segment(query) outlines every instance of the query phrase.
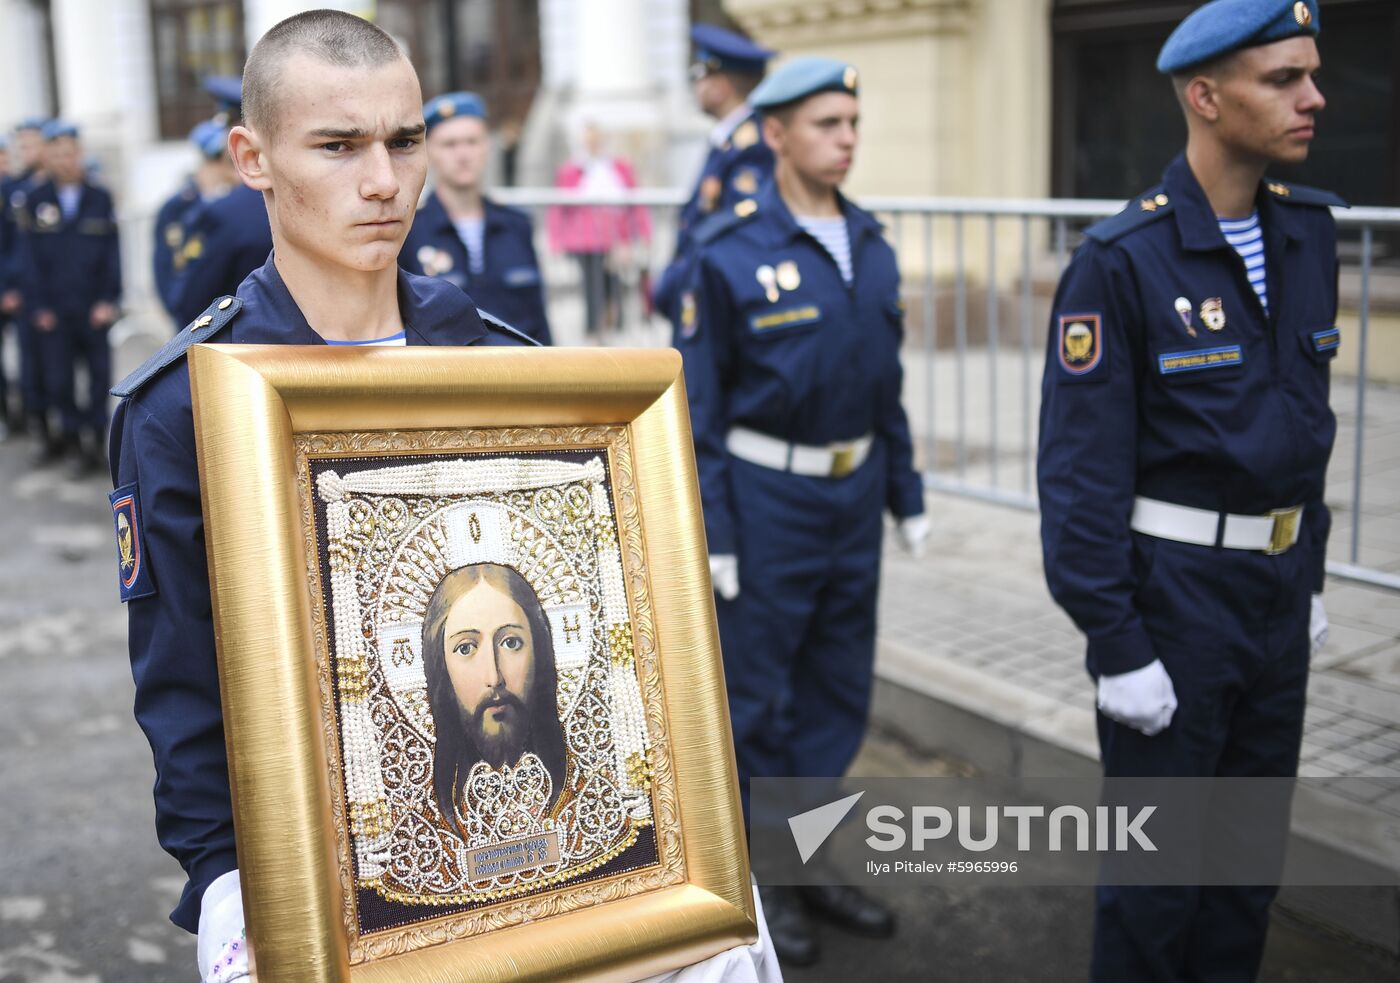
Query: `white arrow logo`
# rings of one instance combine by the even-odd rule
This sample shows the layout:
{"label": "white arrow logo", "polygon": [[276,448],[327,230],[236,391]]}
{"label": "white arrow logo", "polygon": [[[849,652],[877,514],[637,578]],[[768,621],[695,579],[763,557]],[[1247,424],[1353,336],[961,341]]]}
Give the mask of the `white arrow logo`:
{"label": "white arrow logo", "polygon": [[865,793],[862,791],[789,818],[788,822],[803,864],[817,851]]}

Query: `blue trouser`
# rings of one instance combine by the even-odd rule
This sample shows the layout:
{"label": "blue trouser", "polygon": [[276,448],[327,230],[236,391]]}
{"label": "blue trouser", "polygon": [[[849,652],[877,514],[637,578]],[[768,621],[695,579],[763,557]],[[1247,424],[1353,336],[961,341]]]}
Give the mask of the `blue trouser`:
{"label": "blue trouser", "polygon": [[[107,328],[93,329],[86,314],[59,314],[57,327],[50,331],[35,331],[39,368],[45,409],[59,412],[63,434],[70,438],[87,429],[101,439],[105,433],[107,418],[107,393],[111,386],[111,359]],[[80,408],[75,394],[75,367],[80,362],[85,365],[88,381],[88,398]]]}
{"label": "blue trouser", "polygon": [[19,356],[18,382],[25,415],[30,418],[42,417],[47,408],[43,398],[43,390],[38,352],[38,334],[29,317],[23,314],[15,319]]}
{"label": "blue trouser", "polygon": [[70,428],[69,419],[65,418],[64,430],[71,433],[86,430],[93,434],[99,443],[105,438],[108,419],[108,394],[112,384],[112,363],[109,339],[109,327],[94,328],[86,316],[71,323],[71,352],[69,384],[71,393],[73,387],[72,368],[79,362],[85,365],[88,385],[87,399],[81,407],[74,405]]}
{"label": "blue trouser", "polygon": [[855,757],[865,732],[871,693],[885,485],[885,456],[878,440],[869,459],[854,474],[838,479],[798,476],[731,458],[731,480],[741,592],[733,602],[716,599],[738,773],[746,817],[751,777],[839,777]]}
{"label": "blue trouser", "polygon": [[[1275,777],[1296,775],[1302,732],[1310,652],[1308,575],[1312,543],[1302,542],[1281,556],[1194,546],[1134,534],[1135,565],[1139,575],[1138,604],[1159,657],[1171,676],[1179,705],[1169,729],[1151,738],[1099,715],[1098,730],[1105,774],[1110,777]],[[1099,887],[1097,893],[1092,975],[1095,981],[1161,981],[1165,983],[1251,981],[1258,973],[1275,887]]]}

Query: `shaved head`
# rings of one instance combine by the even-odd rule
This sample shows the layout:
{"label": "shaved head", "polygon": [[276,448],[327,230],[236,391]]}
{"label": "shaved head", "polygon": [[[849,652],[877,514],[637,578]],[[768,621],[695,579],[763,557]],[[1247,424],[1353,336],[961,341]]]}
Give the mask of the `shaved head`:
{"label": "shaved head", "polygon": [[243,77],[243,117],[247,127],[275,140],[280,124],[278,91],[282,90],[289,65],[299,54],[332,66],[347,68],[371,68],[406,59],[404,52],[386,32],[362,18],[341,11],[321,9],[297,14],[276,24],[255,45],[246,62]]}

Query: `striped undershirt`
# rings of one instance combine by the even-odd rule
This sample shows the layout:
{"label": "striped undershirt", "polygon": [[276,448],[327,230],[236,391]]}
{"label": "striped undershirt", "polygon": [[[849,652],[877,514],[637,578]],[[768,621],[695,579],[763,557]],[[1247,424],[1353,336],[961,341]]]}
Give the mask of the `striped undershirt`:
{"label": "striped undershirt", "polygon": [[850,241],[845,216],[831,218],[827,217],[794,216],[799,225],[822,245],[835,261],[845,282],[849,285],[853,277]]}
{"label": "striped undershirt", "polygon": [[406,335],[403,330],[393,335],[377,339],[363,340],[334,340],[326,339],[327,345],[336,346],[366,347],[377,346],[389,347],[406,345]]}
{"label": "striped undershirt", "polygon": [[452,221],[454,227],[468,254],[469,270],[472,274],[478,276],[484,273],[484,218],[471,218]]}
{"label": "striped undershirt", "polygon": [[1266,279],[1264,243],[1257,210],[1245,219],[1219,219],[1218,224],[1226,240],[1236,251],[1244,261],[1249,281],[1257,295],[1266,314],[1269,309]]}

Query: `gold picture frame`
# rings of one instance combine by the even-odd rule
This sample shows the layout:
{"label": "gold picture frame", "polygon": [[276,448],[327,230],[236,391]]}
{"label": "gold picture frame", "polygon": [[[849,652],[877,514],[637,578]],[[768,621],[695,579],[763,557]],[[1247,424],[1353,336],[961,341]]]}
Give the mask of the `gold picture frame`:
{"label": "gold picture frame", "polygon": [[[239,866],[255,974],[260,983],[477,983],[566,979],[621,983],[682,966],[755,939],[757,935],[680,358],[674,351],[475,349],[357,349],[205,344],[191,349],[190,371]],[[462,831],[440,796],[427,806],[422,747],[437,747],[422,708],[422,675],[396,689],[378,658],[395,623],[405,663],[430,661],[406,641],[424,615],[416,570],[432,566],[412,546],[453,523],[481,540],[478,514],[494,516],[517,552],[547,539],[560,487],[572,497],[579,554],[618,564],[610,607],[566,594],[589,584],[560,574],[539,601],[578,653],[554,666],[557,690],[594,687],[616,703],[635,689],[644,727],[622,728],[618,709],[590,710],[589,727],[613,728],[595,743],[615,759],[569,757],[571,800],[556,790],[552,812],[525,815],[560,832],[527,873],[489,879],[489,862],[519,844],[484,853],[443,835],[437,853],[391,840],[408,820]],[[383,745],[346,743],[352,718],[402,730],[394,715],[417,719],[415,786],[389,767],[399,790],[365,798],[364,763],[390,759]],[[607,793],[610,840],[561,856],[559,848],[600,787]],[[369,614],[346,599],[360,581],[404,588]],[[408,871],[430,867],[432,897],[391,885],[402,854]],[[578,610],[626,612],[591,626],[581,649]],[[431,484],[447,472],[471,476],[473,492]],[[374,533],[374,516],[398,518],[406,501],[413,521]],[[348,529],[383,538],[354,558]],[[393,482],[419,481],[420,498],[404,498]],[[518,828],[519,802],[494,830]],[[398,505],[371,496],[388,480]],[[517,886],[450,893],[459,884]],[[376,710],[360,709],[372,689]]]}

